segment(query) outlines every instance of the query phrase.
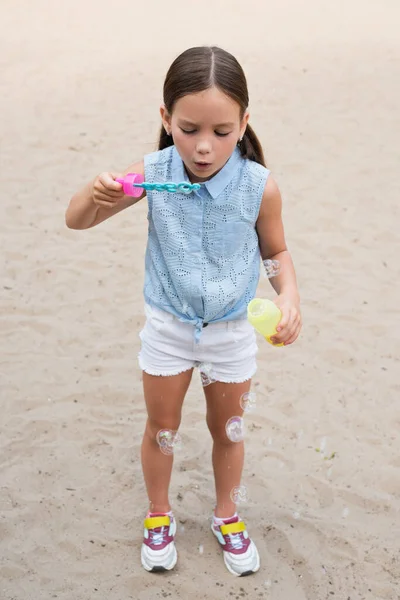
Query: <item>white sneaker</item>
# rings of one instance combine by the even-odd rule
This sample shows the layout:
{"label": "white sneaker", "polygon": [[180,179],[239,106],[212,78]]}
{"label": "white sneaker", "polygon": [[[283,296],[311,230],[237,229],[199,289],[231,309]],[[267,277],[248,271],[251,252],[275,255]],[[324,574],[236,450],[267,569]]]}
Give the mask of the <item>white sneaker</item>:
{"label": "white sneaker", "polygon": [[174,539],[176,532],[176,523],[174,517],[164,513],[158,513],[144,519],[144,537],[141,550],[141,561],[145,570],[153,572],[169,570],[173,569],[177,561],[177,554],[175,546]]}
{"label": "white sneaker", "polygon": [[224,520],[223,525],[216,525],[213,519],[211,529],[218,541],[223,551],[224,561],[227,568],[234,576],[244,576],[252,574],[259,570],[260,566],[260,560],[258,552],[254,542],[250,539],[243,521],[237,516]]}

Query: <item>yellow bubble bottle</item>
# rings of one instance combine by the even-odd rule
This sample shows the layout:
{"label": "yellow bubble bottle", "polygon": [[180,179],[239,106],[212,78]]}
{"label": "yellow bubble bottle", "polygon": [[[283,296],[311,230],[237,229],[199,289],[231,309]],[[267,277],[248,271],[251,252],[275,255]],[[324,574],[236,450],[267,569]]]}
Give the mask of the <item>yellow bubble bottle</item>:
{"label": "yellow bubble bottle", "polygon": [[283,346],[283,343],[275,344],[271,341],[271,336],[277,333],[276,328],[282,317],[282,313],[275,303],[267,299],[254,298],[248,305],[247,310],[247,317],[252,326],[271,344],[275,346]]}

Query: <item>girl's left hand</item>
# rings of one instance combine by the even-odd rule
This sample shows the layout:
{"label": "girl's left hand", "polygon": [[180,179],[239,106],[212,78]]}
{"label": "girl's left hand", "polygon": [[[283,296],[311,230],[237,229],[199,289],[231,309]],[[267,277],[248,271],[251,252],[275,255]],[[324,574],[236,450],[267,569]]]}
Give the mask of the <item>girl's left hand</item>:
{"label": "girl's left hand", "polygon": [[271,337],[271,341],[275,344],[283,343],[285,345],[292,344],[298,337],[302,326],[302,322],[298,298],[292,296],[287,294],[280,294],[274,301],[282,313],[282,318],[277,327],[277,334]]}

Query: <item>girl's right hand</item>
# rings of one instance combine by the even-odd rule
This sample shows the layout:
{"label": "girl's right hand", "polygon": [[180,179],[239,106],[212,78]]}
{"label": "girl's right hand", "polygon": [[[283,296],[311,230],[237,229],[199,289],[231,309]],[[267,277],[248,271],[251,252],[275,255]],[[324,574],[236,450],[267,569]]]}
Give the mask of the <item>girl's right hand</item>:
{"label": "girl's right hand", "polygon": [[108,172],[103,172],[95,178],[92,188],[92,196],[94,204],[100,207],[113,208],[118,204],[118,201],[124,197],[123,187],[121,183],[116,182],[115,179],[123,176],[119,174]]}

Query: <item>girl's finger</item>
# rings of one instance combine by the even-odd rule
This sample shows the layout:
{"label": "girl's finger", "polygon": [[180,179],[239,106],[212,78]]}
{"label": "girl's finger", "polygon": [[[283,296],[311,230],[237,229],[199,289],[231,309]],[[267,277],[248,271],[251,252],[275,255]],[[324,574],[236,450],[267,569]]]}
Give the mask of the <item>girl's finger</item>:
{"label": "girl's finger", "polygon": [[121,189],[117,190],[111,189],[101,184],[99,184],[94,188],[96,193],[100,193],[108,196],[114,198],[119,198],[123,196],[124,195],[121,184],[117,184],[120,185]]}
{"label": "girl's finger", "polygon": [[117,174],[104,173],[99,176],[98,181],[101,184],[105,187],[105,189],[112,191],[116,191],[118,192],[122,190],[122,184],[119,182],[115,181]]}
{"label": "girl's finger", "polygon": [[271,337],[271,341],[275,344],[279,344],[284,342],[285,339],[287,339],[287,330],[285,329],[278,333],[276,334]]}
{"label": "girl's finger", "polygon": [[286,326],[278,333],[273,336],[273,340],[277,341],[274,343],[286,343],[293,335],[296,331],[299,326],[299,316],[297,315],[293,320],[291,317]]}
{"label": "girl's finger", "polygon": [[292,323],[290,327],[286,328],[288,329],[286,339],[285,341],[291,339],[294,335],[299,334],[301,327],[301,322],[300,317],[298,314]]}
{"label": "girl's finger", "polygon": [[282,316],[281,320],[278,324],[276,328],[277,330],[277,332],[279,332],[284,329],[287,325],[290,319],[290,311],[286,312],[282,312]]}
{"label": "girl's finger", "polygon": [[297,327],[294,332],[289,338],[289,339],[284,342],[284,346],[292,344],[298,337],[301,329],[301,327]]}

